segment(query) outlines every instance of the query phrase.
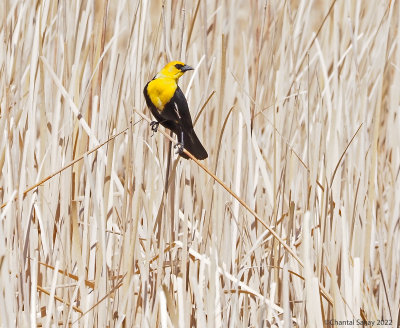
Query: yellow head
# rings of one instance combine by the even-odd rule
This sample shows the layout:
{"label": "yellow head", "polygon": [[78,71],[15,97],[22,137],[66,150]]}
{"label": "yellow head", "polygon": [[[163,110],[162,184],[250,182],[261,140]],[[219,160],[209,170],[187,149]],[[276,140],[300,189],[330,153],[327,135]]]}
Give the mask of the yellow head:
{"label": "yellow head", "polygon": [[169,63],[156,75],[156,78],[170,78],[176,80],[178,80],[185,72],[189,70],[193,70],[192,66],[187,65],[182,62],[178,61],[173,61]]}

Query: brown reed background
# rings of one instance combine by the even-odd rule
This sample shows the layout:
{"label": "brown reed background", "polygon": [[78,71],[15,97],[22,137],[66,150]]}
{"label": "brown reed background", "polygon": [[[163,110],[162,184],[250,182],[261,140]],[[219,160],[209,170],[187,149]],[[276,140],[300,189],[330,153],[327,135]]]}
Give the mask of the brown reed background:
{"label": "brown reed background", "polygon": [[[0,202],[0,326],[149,327],[322,327],[329,320],[388,320],[387,327],[399,325],[400,275],[400,137],[399,108],[400,102],[399,1],[236,1],[133,1],[43,1],[4,0],[0,6]],[[148,125],[133,109],[150,116],[141,93],[145,84],[169,60],[181,60],[197,68],[179,81],[187,96],[197,133],[210,154],[204,164],[246,202],[298,257],[293,257],[277,239],[224,189],[192,161],[179,160],[174,153],[169,163],[169,141],[159,132],[153,136]],[[91,153],[86,153],[123,130],[127,130]],[[39,182],[40,187],[24,192]]]}

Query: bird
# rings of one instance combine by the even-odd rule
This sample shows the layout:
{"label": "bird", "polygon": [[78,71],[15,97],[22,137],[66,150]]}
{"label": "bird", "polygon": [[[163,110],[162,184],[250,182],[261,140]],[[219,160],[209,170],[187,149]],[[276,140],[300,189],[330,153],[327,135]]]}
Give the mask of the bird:
{"label": "bird", "polygon": [[153,132],[157,131],[159,124],[170,130],[177,135],[178,143],[175,147],[178,147],[178,152],[181,157],[188,159],[189,157],[183,152],[183,148],[190,152],[196,159],[201,160],[208,158],[207,152],[198,138],[194,130],[191,116],[186,98],[177,83],[180,77],[186,72],[194,69],[190,66],[178,61],[172,61],[165,66],[155,75],[153,79],[146,84],[143,91],[146,103],[150,110],[156,121],[152,121],[150,125]]}

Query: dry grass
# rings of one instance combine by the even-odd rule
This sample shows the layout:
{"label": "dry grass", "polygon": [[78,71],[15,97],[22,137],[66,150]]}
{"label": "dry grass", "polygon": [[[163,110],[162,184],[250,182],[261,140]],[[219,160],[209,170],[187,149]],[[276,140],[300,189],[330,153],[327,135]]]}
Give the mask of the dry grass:
{"label": "dry grass", "polygon": [[[400,4],[396,1],[308,1],[164,1],[39,1],[5,0],[0,5],[0,133],[0,203],[0,326],[165,327],[315,327],[344,324],[346,320],[388,320],[387,327],[399,325],[400,276],[400,111]],[[168,157],[170,144],[162,132],[152,136],[147,122],[137,112],[150,116],[141,93],[145,84],[167,61],[179,59],[196,67],[196,71],[185,75],[180,82],[186,92],[197,132],[210,154],[204,165],[227,185],[227,191],[195,162]]]}

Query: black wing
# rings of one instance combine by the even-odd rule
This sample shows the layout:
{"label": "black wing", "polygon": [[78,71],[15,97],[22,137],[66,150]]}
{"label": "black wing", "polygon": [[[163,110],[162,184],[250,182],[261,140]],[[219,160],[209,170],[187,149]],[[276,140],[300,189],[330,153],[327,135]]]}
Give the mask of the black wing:
{"label": "black wing", "polygon": [[170,101],[167,105],[169,107],[173,107],[170,109],[174,110],[177,119],[181,126],[185,129],[193,129],[193,125],[187,101],[182,91],[178,85],[177,88],[174,94],[174,95]]}

